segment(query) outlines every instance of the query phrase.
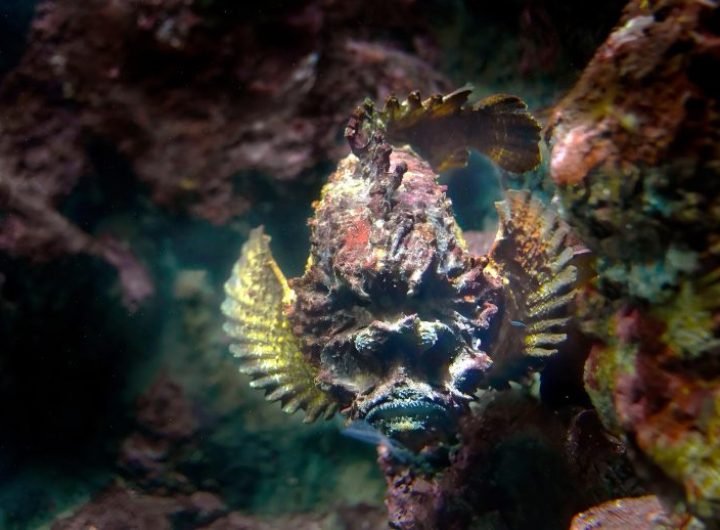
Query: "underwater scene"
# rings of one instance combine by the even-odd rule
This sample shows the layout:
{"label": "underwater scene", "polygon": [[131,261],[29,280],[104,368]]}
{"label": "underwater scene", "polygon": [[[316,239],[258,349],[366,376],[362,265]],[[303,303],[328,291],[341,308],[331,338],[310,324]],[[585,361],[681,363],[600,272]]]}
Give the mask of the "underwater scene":
{"label": "underwater scene", "polygon": [[720,3],[716,0],[504,0],[0,0],[0,530],[720,530]]}

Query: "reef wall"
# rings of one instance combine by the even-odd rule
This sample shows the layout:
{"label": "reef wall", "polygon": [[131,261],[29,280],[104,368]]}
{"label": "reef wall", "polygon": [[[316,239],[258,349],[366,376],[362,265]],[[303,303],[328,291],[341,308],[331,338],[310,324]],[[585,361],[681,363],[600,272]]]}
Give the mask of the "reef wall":
{"label": "reef wall", "polygon": [[[82,253],[99,256],[119,269],[129,305],[152,294],[152,282],[132,251],[109,234],[100,234],[98,215],[107,215],[117,204],[102,205],[103,212],[83,211],[83,223],[73,222],[62,207],[87,178],[118,203],[136,190],[170,211],[222,223],[249,210],[264,184],[289,192],[292,182],[318,180],[318,168],[345,154],[338,135],[352,106],[365,96],[378,97],[419,88],[432,92],[450,85],[446,77],[432,66],[432,42],[421,38],[429,23],[416,6],[396,9],[379,2],[343,5],[309,1],[287,6],[279,1],[264,9],[232,6],[226,2],[175,1],[71,2],[59,0],[39,3],[28,37],[28,45],[17,66],[5,75],[0,86],[0,173],[0,203],[8,213],[0,226],[0,247],[11,254],[37,258]],[[373,29],[391,32],[390,39],[372,38],[357,19]]]}
{"label": "reef wall", "polygon": [[593,57],[577,84],[552,112],[548,136],[552,145],[550,172],[567,215],[596,255],[597,280],[582,293],[582,303],[578,306],[584,329],[596,340],[585,368],[585,385],[604,424],[627,442],[640,472],[678,515],[691,514],[715,529],[720,518],[720,186],[720,86],[715,75],[720,62],[720,8],[715,1],[630,1],[618,26]]}

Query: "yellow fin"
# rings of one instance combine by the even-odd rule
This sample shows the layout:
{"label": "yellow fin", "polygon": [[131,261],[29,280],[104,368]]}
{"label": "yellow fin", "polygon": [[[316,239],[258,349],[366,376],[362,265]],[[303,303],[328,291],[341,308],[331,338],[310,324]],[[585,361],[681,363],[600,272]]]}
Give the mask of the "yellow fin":
{"label": "yellow fin", "polygon": [[566,339],[565,327],[569,319],[566,314],[568,304],[572,301],[577,273],[575,266],[570,264],[575,252],[569,241],[569,228],[550,210],[528,191],[507,191],[506,200],[496,203],[499,216],[499,226],[496,240],[490,252],[490,265],[505,283],[505,308],[503,320],[493,352],[500,359],[521,356],[545,357],[557,352],[557,345]]}
{"label": "yellow fin", "polygon": [[281,402],[285,411],[291,413],[300,408],[305,411],[305,422],[311,422],[323,414],[327,419],[335,413],[336,405],[329,395],[317,386],[315,380],[316,372],[304,357],[297,339],[293,334],[284,309],[294,298],[294,294],[272,256],[269,245],[270,239],[260,226],[252,231],[225,286],[226,298],[222,305],[222,311],[228,319],[223,330],[236,341],[230,347],[231,352],[240,362],[240,372],[252,377],[251,386],[264,389],[268,400]]}

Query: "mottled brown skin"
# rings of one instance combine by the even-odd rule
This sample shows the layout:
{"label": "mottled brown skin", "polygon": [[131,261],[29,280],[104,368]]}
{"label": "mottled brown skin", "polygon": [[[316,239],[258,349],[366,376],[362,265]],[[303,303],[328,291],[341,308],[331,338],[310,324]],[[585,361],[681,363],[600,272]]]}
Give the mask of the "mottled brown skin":
{"label": "mottled brown skin", "polygon": [[[552,212],[527,192],[508,191],[506,200],[497,204],[500,228],[488,256],[475,256],[467,250],[443,187],[437,183],[436,168],[454,164],[467,149],[487,140],[487,155],[503,167],[529,171],[539,162],[539,126],[518,97],[495,95],[473,106],[465,106],[470,90],[465,89],[421,101],[416,93],[402,103],[391,97],[380,113],[369,102],[355,110],[344,133],[354,154],[343,159],[323,190],[311,221],[311,252],[304,276],[287,282],[271,256],[268,238],[260,228],[253,230],[227,283],[223,311],[228,318],[225,329],[236,341],[230,349],[241,362],[241,371],[253,377],[252,385],[266,390],[268,399],[280,401],[288,413],[303,407],[308,422],[339,410],[351,420],[362,420],[393,442],[419,453],[455,440],[458,422],[479,388],[502,385],[557,350],[553,347],[565,338],[563,309],[570,299],[575,276],[567,230]],[[436,144],[406,145],[398,139],[401,135],[427,139],[430,132],[474,120],[475,129],[453,127],[445,133],[460,132],[456,143],[440,139]],[[505,369],[515,365],[515,376]]]}
{"label": "mottled brown skin", "polygon": [[[378,145],[383,162],[374,176],[363,176],[363,164],[355,157],[345,160],[330,181],[310,223],[312,231],[311,264],[303,277],[290,283],[298,298],[288,316],[309,360],[321,368],[319,380],[349,411],[352,418],[365,418],[376,405],[395,398],[425,414],[443,414],[446,433],[452,433],[457,415],[465,410],[469,396],[463,394],[467,390],[451,372],[461,370],[468,376],[482,374],[493,364],[483,348],[492,330],[492,318],[501,303],[500,281],[483,273],[484,259],[471,256],[460,241],[449,201],[430,166],[408,149],[387,150],[387,144]],[[407,443],[422,443],[424,439],[414,434],[401,437]],[[436,336],[423,338],[423,333]]]}

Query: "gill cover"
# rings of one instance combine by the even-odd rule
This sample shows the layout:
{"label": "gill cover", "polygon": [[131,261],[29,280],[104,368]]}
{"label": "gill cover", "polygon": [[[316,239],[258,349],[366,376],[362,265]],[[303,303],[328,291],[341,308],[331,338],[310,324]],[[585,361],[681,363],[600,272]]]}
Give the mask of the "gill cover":
{"label": "gill cover", "polygon": [[248,241],[244,245],[230,277],[225,286],[226,298],[221,308],[227,319],[224,328],[225,332],[236,341],[229,348],[240,364],[239,371],[252,377],[251,387],[265,389],[267,401],[281,401],[284,411],[292,413],[301,408],[305,411],[305,422],[312,422],[320,416],[331,417],[336,409],[336,403],[315,383],[316,371],[305,359],[297,339],[293,334],[284,309],[294,300],[294,294],[272,256],[269,246],[270,238],[259,227],[251,231]]}

